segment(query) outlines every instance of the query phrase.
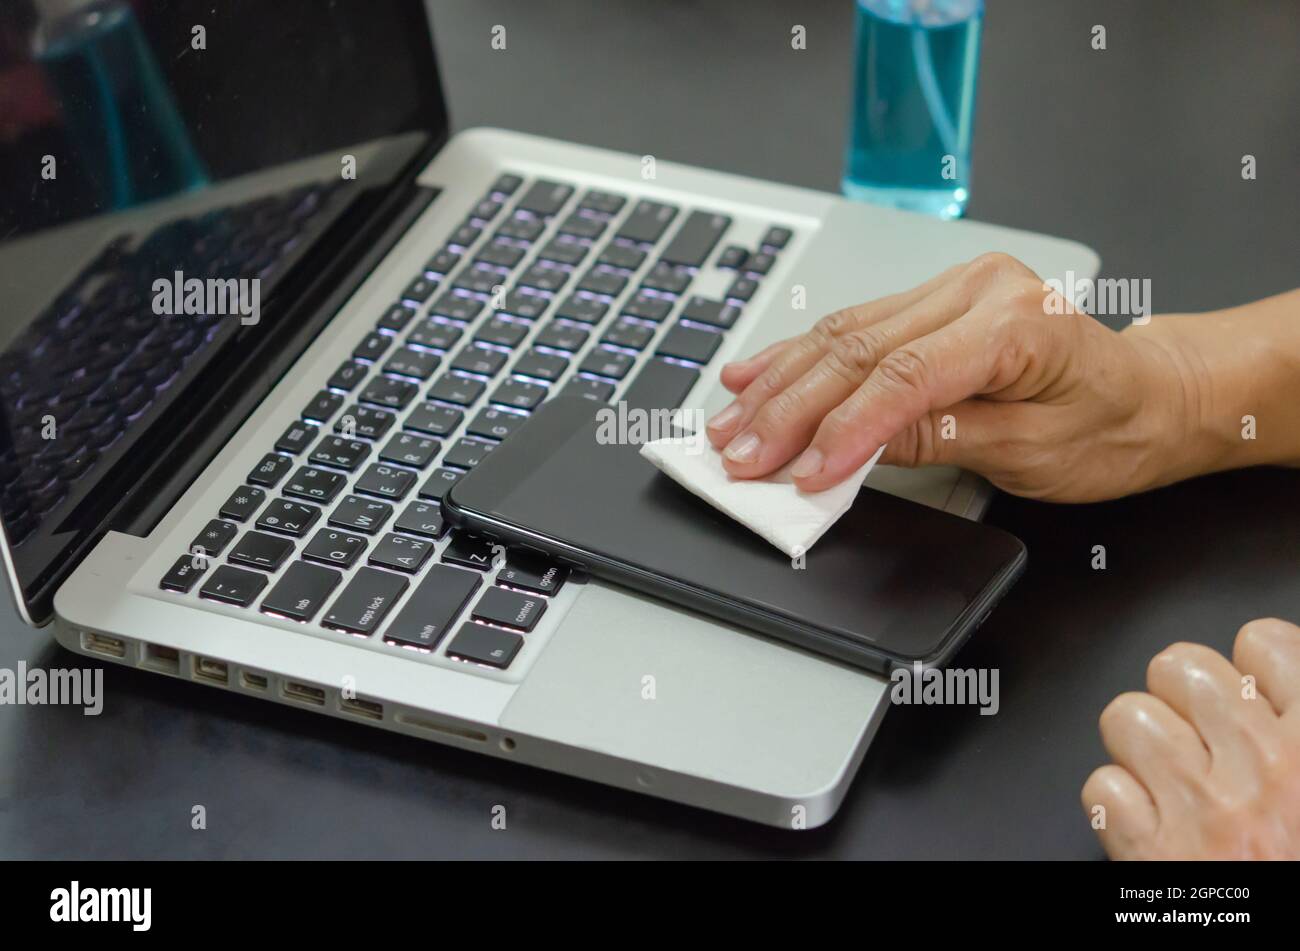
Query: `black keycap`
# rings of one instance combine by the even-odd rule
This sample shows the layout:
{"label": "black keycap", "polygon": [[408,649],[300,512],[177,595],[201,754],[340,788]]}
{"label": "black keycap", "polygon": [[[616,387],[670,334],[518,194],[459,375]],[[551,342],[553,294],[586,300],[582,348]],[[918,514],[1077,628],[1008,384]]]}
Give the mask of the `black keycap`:
{"label": "black keycap", "polygon": [[431,567],[411,595],[406,604],[383,634],[384,640],[427,650],[434,649],[455,621],[469,599],[481,584],[481,578],[478,574],[443,564],[438,564]]}
{"label": "black keycap", "polygon": [[321,390],[300,414],[306,419],[320,423],[327,422],[342,405],[345,398],[340,394],[331,392],[327,390]]}
{"label": "black keycap", "polygon": [[663,409],[670,410],[679,407],[701,374],[697,369],[652,358],[640,371],[624,393],[623,400],[628,407],[646,410]]}
{"label": "black keycap", "polygon": [[527,336],[529,329],[528,325],[500,317],[495,317],[481,325],[475,336],[476,340],[486,343],[510,347],[516,346]]}
{"label": "black keycap", "polygon": [[276,442],[275,447],[278,451],[292,455],[300,452],[314,440],[319,432],[319,427],[300,421],[296,421],[290,425]]}
{"label": "black keycap", "polygon": [[374,361],[380,358],[387,350],[391,344],[393,339],[390,335],[376,332],[369,335],[358,344],[353,353],[354,358],[364,360]]}
{"label": "black keycap", "polygon": [[501,210],[504,203],[491,197],[480,200],[471,210],[470,219],[484,224],[492,220]]}
{"label": "black keycap", "polygon": [[639,243],[656,243],[677,214],[677,209],[673,206],[648,200],[639,200],[617,233],[617,237]]}
{"label": "black keycap", "polygon": [[530,320],[536,319],[544,313],[550,302],[550,298],[536,294],[526,293],[519,290],[512,290],[506,294],[501,307],[497,309],[502,313],[524,318]]}
{"label": "black keycap", "polygon": [[346,484],[346,477],[338,473],[329,471],[312,466],[303,466],[298,469],[282,491],[285,495],[304,499],[320,503],[327,503],[333,500]]}
{"label": "black keycap", "polygon": [[546,325],[535,339],[536,345],[574,352],[580,350],[585,344],[589,338],[589,332],[583,328],[568,324],[563,324],[552,321]]}
{"label": "black keycap", "polygon": [[393,528],[399,531],[436,540],[440,539],[446,531],[447,527],[441,515],[440,505],[436,503],[413,501],[407,505],[395,523]]}
{"label": "black keycap", "polygon": [[344,497],[330,515],[328,521],[331,526],[361,531],[367,534],[374,534],[385,523],[392,513],[392,507],[386,503],[351,494]]}
{"label": "black keycap", "polygon": [[524,258],[525,250],[504,241],[494,241],[481,248],[477,254],[476,261],[495,267],[514,268]]}
{"label": "black keycap", "polygon": [[462,411],[449,407],[431,403],[425,403],[413,409],[404,422],[405,428],[437,437],[449,436],[463,421],[464,415]]}
{"label": "black keycap", "polygon": [[547,260],[570,266],[576,266],[582,262],[589,250],[588,246],[578,241],[558,238],[547,243],[538,254],[541,259]]}
{"label": "black keycap", "polygon": [[634,363],[634,358],[629,354],[598,347],[588,353],[579,367],[579,371],[616,380],[621,380]]}
{"label": "black keycap", "polygon": [[525,242],[533,242],[544,230],[544,224],[540,220],[525,216],[517,216],[505,222],[497,229],[496,236],[506,237]]}
{"label": "black keycap", "polygon": [[763,252],[765,253],[757,253],[750,256],[743,269],[747,273],[762,276],[767,274],[774,265],[776,260],[774,254]]}
{"label": "black keycap", "polygon": [[681,318],[726,329],[732,328],[741,313],[741,309],[733,305],[697,296],[692,296],[687,299],[681,314]]}
{"label": "black keycap", "polygon": [[252,516],[266,498],[265,492],[261,489],[253,486],[243,485],[238,488],[220,508],[219,515],[223,518],[243,522]]}
{"label": "black keycap", "polygon": [[657,350],[659,354],[702,364],[708,363],[722,342],[724,336],[720,333],[682,325],[678,323],[671,327],[668,332],[660,342]]}
{"label": "black keycap", "polygon": [[268,583],[267,576],[260,572],[243,569],[221,564],[200,590],[200,597],[241,607],[247,606],[258,596]]}
{"label": "black keycap", "polygon": [[559,211],[573,194],[573,186],[543,179],[539,179],[530,186],[516,205],[516,210],[526,211],[541,217],[548,217]]}
{"label": "black keycap", "polygon": [[494,294],[497,288],[504,286],[506,278],[506,273],[488,265],[476,263],[473,267],[461,271],[454,281],[453,286],[461,290],[475,294],[488,295]]}
{"label": "black keycap", "polygon": [[642,293],[638,293],[623,305],[622,311],[624,315],[631,316],[656,322],[661,322],[667,317],[672,308],[672,301],[663,298]]}
{"label": "black keycap", "polygon": [[570,272],[560,267],[548,266],[543,262],[534,264],[527,269],[519,278],[519,284],[549,293],[554,293],[564,286],[568,279]]}
{"label": "black keycap", "polygon": [[379,376],[367,385],[358,398],[362,401],[397,409],[403,408],[414,398],[418,391],[418,386],[411,382],[384,376]]}
{"label": "black keycap", "polygon": [[610,243],[602,251],[597,259],[597,263],[624,269],[630,271],[634,271],[640,267],[646,258],[646,252],[636,247],[615,243]]}
{"label": "black keycap", "polygon": [[390,533],[384,536],[368,557],[368,564],[412,574],[417,573],[433,553],[433,544],[428,541]]}
{"label": "black keycap", "polygon": [[438,282],[435,278],[422,274],[411,281],[402,293],[403,298],[418,304],[427,301],[438,287]]}
{"label": "black keycap", "polygon": [[558,379],[568,365],[568,359],[562,355],[536,350],[530,350],[513,365],[514,373],[552,382]]}
{"label": "black keycap", "polygon": [[247,479],[248,483],[268,487],[274,487],[293,466],[293,460],[287,456],[276,453],[268,453],[254,469],[248,474]]}
{"label": "black keycap", "polygon": [[552,596],[559,592],[568,576],[568,569],[532,556],[522,555],[515,552],[508,552],[506,565],[497,573],[497,583],[543,595]]}
{"label": "black keycap", "polygon": [[365,471],[354,486],[356,492],[391,500],[400,500],[407,494],[417,481],[416,473],[381,464],[371,464]]}
{"label": "black keycap", "polygon": [[431,312],[436,315],[464,322],[469,322],[475,319],[484,307],[484,302],[476,298],[449,293],[441,296],[433,305]]}
{"label": "black keycap", "polygon": [[369,567],[361,567],[321,620],[321,624],[328,628],[367,636],[374,632],[395,603],[405,591],[409,584],[408,579],[400,575]]}
{"label": "black keycap", "polygon": [[479,412],[466,428],[467,435],[497,440],[503,440],[514,433],[526,422],[528,417],[519,414],[493,408],[485,408]]}
{"label": "black keycap", "polygon": [[662,253],[660,259],[671,264],[700,268],[731,224],[731,217],[702,211],[692,211]]}
{"label": "black keycap", "polygon": [[556,317],[587,324],[596,324],[608,313],[608,303],[597,299],[575,295],[571,295],[560,304],[555,313]]}
{"label": "black keycap", "polygon": [[441,359],[438,355],[427,350],[422,350],[407,346],[397,351],[385,364],[385,372],[416,378],[422,380],[428,379],[438,367]]}
{"label": "black keycap", "polygon": [[449,246],[463,250],[474,243],[481,235],[482,229],[470,221],[456,229],[448,239]]}
{"label": "black keycap", "polygon": [[599,267],[587,270],[577,285],[578,290],[610,297],[617,297],[627,287],[627,277],[622,272],[614,270],[603,270]]}
{"label": "black keycap", "polygon": [[721,269],[738,269],[744,265],[748,257],[748,251],[743,247],[732,245],[723,250],[717,259],[716,266]]}
{"label": "black keycap", "polygon": [[423,468],[429,464],[438,453],[441,444],[435,439],[403,432],[392,437],[378,456],[382,460],[416,468]]}
{"label": "black keycap", "polygon": [[661,261],[654,266],[642,279],[643,287],[671,294],[681,294],[689,287],[692,277],[690,272],[682,268],[667,264]]}
{"label": "black keycap", "polygon": [[444,456],[443,461],[445,465],[466,469],[470,469],[477,465],[493,448],[493,444],[467,439],[459,439]]}
{"label": "black keycap", "polygon": [[452,533],[451,541],[442,554],[442,561],[482,571],[490,570],[493,566],[495,556],[497,549],[489,540],[457,531]]}
{"label": "black keycap", "polygon": [[447,651],[447,656],[500,669],[506,669],[517,654],[523,643],[523,638],[518,634],[473,623],[467,623],[462,625]]}
{"label": "black keycap", "polygon": [[360,438],[370,440],[377,440],[383,437],[393,426],[397,418],[395,414],[389,411],[357,404],[351,407],[336,423],[334,427],[335,432],[347,439]]}
{"label": "black keycap", "polygon": [[628,318],[620,320],[606,332],[602,339],[606,343],[621,347],[643,351],[655,334],[655,328]]}
{"label": "black keycap", "polygon": [[562,234],[568,235],[583,239],[592,240],[598,238],[605,229],[607,219],[583,215],[574,213],[568,216],[559,226],[558,231]]}
{"label": "black keycap", "polygon": [[778,226],[771,226],[760,241],[761,246],[778,250],[783,249],[792,237],[792,233],[790,229]]}
{"label": "black keycap", "polygon": [[257,528],[298,537],[305,535],[320,517],[321,511],[318,507],[284,499],[278,499],[271,502],[263,511],[256,523]]}
{"label": "black keycap", "polygon": [[219,519],[210,520],[203,530],[194,538],[189,547],[191,554],[197,549],[201,549],[201,553],[209,558],[218,555],[238,533],[238,528],[234,525]]}
{"label": "black keycap", "polygon": [[311,620],[343,578],[340,572],[302,561],[297,561],[291,565],[263,601],[260,608],[262,612],[302,622]]}
{"label": "black keycap", "polygon": [[294,543],[290,539],[253,531],[245,533],[229,554],[228,561],[249,567],[270,571],[278,569],[293,551]]}
{"label": "black keycap", "polygon": [[749,300],[758,289],[758,282],[752,278],[738,277],[732,283],[726,293],[727,298],[744,302]]}
{"label": "black keycap", "polygon": [[473,609],[472,614],[473,619],[509,627],[526,633],[532,630],[546,609],[546,600],[539,596],[512,591],[501,587],[492,587],[485,592]]}
{"label": "black keycap", "polygon": [[442,248],[425,264],[425,271],[444,276],[451,272],[460,261],[461,255],[455,251],[448,248]]}
{"label": "black keycap", "polygon": [[[183,593],[188,593],[196,582],[206,571],[207,563],[205,559],[197,559],[191,554],[186,554],[178,559],[160,581],[160,589]],[[196,560],[203,567],[195,567]]]}
{"label": "black keycap", "polygon": [[463,335],[463,328],[447,322],[430,318],[415,328],[407,338],[408,343],[443,350],[448,350],[456,344]]}
{"label": "black keycap", "polygon": [[615,390],[615,384],[607,381],[594,379],[586,377],[575,377],[565,385],[563,393],[569,395],[577,395],[600,402],[607,402]]}
{"label": "black keycap", "polygon": [[450,365],[452,369],[485,376],[495,375],[502,367],[507,359],[507,353],[478,346],[469,346],[462,349]]}
{"label": "black keycap", "polygon": [[504,173],[494,182],[490,189],[491,193],[508,196],[513,194],[522,183],[522,177],[513,174]]}
{"label": "black keycap", "polygon": [[430,388],[427,394],[429,398],[465,406],[473,404],[486,389],[486,384],[478,380],[452,374],[445,374]]}
{"label": "black keycap", "polygon": [[344,568],[350,567],[367,547],[367,538],[331,529],[320,529],[301,553],[308,560]]}
{"label": "black keycap", "polygon": [[340,366],[327,382],[327,386],[332,389],[350,391],[369,373],[369,365],[353,360],[349,360]]}
{"label": "black keycap", "polygon": [[370,445],[364,441],[349,439],[340,436],[326,435],[317,445],[309,457],[310,462],[353,472],[369,454]]}
{"label": "black keycap", "polygon": [[592,210],[603,214],[612,215],[617,214],[622,208],[626,202],[625,197],[617,194],[596,190],[591,190],[586,193],[580,201],[579,207]]}
{"label": "black keycap", "polygon": [[400,333],[417,313],[414,309],[403,303],[398,303],[391,306],[380,319],[377,324],[378,330],[394,333]]}
{"label": "black keycap", "polygon": [[495,389],[490,398],[491,402],[523,410],[532,410],[545,399],[549,392],[545,385],[517,379],[508,379]]}
{"label": "black keycap", "polygon": [[432,500],[439,503],[449,488],[463,476],[463,472],[443,467],[435,469],[419,490],[420,498]]}

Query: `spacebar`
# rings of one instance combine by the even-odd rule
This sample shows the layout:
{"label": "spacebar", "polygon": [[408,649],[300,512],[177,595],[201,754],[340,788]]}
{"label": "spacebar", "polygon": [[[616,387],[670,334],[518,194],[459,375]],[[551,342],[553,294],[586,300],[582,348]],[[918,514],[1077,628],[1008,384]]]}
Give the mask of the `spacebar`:
{"label": "spacebar", "polygon": [[640,372],[628,388],[622,399],[628,407],[646,410],[663,409],[675,409],[680,406],[700,375],[698,369],[653,358]]}

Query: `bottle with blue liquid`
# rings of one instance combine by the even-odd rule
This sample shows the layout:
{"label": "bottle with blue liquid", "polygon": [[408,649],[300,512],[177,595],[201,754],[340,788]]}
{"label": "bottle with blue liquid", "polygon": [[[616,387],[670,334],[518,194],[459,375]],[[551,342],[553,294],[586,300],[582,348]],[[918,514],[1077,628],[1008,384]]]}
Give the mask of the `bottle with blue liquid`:
{"label": "bottle with blue liquid", "polygon": [[983,0],[857,0],[856,53],[853,108],[843,193],[852,198],[952,219],[964,215],[970,189],[970,156]]}

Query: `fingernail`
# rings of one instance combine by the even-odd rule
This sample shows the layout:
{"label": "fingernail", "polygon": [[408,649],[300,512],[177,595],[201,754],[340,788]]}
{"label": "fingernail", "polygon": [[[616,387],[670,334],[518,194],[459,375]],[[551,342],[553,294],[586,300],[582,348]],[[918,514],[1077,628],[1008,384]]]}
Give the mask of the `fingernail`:
{"label": "fingernail", "polygon": [[796,478],[807,478],[820,472],[824,466],[825,459],[821,451],[815,448],[809,448],[797,459],[791,470],[791,475]]}
{"label": "fingernail", "polygon": [[761,441],[757,434],[748,432],[733,440],[724,451],[724,456],[734,462],[746,463],[754,461],[758,456],[761,445]]}
{"label": "fingernail", "polygon": [[739,419],[742,414],[742,409],[739,403],[734,402],[712,418],[707,425],[709,429],[726,430],[731,429]]}

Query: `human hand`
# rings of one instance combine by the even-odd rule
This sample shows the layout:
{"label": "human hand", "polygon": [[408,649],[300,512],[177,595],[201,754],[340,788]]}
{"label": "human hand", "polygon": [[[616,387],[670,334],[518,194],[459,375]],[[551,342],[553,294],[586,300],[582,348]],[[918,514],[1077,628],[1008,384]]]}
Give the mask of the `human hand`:
{"label": "human hand", "polygon": [[1116,334],[1055,296],[1031,269],[1005,254],[989,254],[948,270],[918,288],[830,314],[803,336],[777,343],[748,360],[723,367],[722,381],[738,398],[709,422],[707,433],[733,477],[763,477],[802,452],[793,470],[797,486],[812,492],[834,485],[859,468],[885,443],[881,462],[898,465],[954,464],[979,472],[1003,489],[1023,496],[1074,502],[1115,497],[1186,477],[1189,379],[1177,350],[1151,325]]}
{"label": "human hand", "polygon": [[1148,693],[1121,693],[1101,712],[1100,725],[1105,746],[1115,763],[1100,767],[1086,780],[1080,799],[1091,819],[1102,806],[1105,823],[1097,832],[1109,856],[1119,859],[1300,859],[1300,627],[1275,619],[1259,619],[1246,624],[1237,634],[1231,663],[1211,648],[1195,644],[1177,643],[1154,657],[1147,670]]}

